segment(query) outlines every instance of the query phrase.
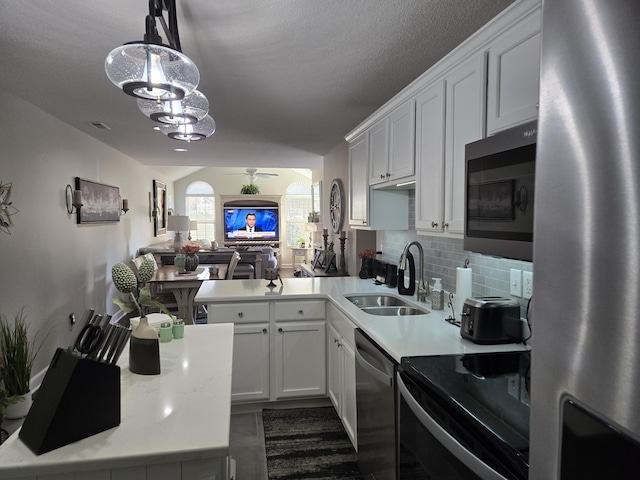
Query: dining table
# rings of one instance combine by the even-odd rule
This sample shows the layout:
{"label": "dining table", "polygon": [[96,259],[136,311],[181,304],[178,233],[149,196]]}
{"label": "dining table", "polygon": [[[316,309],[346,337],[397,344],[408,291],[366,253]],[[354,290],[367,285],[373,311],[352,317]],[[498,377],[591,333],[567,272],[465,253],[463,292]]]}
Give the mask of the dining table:
{"label": "dining table", "polygon": [[[224,280],[228,264],[201,264],[193,271],[178,272],[177,266],[173,265],[163,265],[156,271],[150,281],[156,292],[172,292],[175,298],[178,310],[178,318],[184,320],[185,324],[194,324],[196,318],[194,298],[203,281],[208,280]],[[217,273],[211,273],[212,267],[214,271],[217,267]]]}

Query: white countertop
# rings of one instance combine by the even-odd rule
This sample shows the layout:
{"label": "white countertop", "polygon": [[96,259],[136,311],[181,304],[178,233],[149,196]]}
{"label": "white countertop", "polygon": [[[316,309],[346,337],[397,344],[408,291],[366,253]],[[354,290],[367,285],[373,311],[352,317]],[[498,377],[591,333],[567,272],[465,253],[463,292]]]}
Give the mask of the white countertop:
{"label": "white countertop", "polygon": [[[411,297],[399,295],[396,289],[374,284],[372,279],[362,279],[355,277],[318,277],[314,278],[284,278],[282,287],[278,282],[276,287],[268,289],[266,280],[204,281],[195,298],[196,303],[240,302],[262,300],[292,300],[304,298],[322,298],[329,299],[359,327],[363,329],[373,340],[398,362],[404,357],[409,356],[456,354],[524,350],[528,348],[520,344],[486,345],[479,345],[462,338],[459,328],[443,320],[450,315],[450,309],[439,311],[432,311],[429,302],[422,304],[415,303],[415,295]],[[430,310],[430,314],[393,317],[372,315],[365,313],[346,299],[345,295],[356,293],[382,293],[397,296],[410,301],[414,304]]]}
{"label": "white countertop", "polygon": [[128,347],[123,353],[118,364],[121,368],[121,425],[39,456],[32,453],[15,434],[0,446],[0,478],[31,476],[76,471],[85,471],[159,463],[226,457],[229,450],[233,324],[212,324],[208,325],[186,326],[184,338],[160,344],[161,374],[148,376],[131,373],[128,368]]}

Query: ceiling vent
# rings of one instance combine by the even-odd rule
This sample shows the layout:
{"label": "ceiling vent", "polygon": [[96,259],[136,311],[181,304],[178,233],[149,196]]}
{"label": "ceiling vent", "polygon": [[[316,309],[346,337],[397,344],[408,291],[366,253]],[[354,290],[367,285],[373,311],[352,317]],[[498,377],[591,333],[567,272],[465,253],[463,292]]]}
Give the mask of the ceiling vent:
{"label": "ceiling vent", "polygon": [[88,124],[96,129],[101,130],[111,130],[111,128],[105,124],[100,122],[87,122]]}

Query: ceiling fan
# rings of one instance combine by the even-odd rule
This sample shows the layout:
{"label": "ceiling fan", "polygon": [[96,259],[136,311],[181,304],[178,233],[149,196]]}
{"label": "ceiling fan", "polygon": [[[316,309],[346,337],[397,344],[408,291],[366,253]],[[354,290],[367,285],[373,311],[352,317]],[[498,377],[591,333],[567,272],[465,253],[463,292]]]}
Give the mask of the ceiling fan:
{"label": "ceiling fan", "polygon": [[258,172],[256,168],[246,168],[244,173],[229,173],[226,175],[245,175],[249,179],[250,183],[254,183],[257,178],[266,178],[278,176],[280,175],[276,173],[268,173]]}

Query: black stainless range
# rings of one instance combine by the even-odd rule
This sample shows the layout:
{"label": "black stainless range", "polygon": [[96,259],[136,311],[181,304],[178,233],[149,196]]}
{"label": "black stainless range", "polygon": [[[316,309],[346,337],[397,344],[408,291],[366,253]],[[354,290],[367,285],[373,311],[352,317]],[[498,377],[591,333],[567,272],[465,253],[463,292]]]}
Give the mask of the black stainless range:
{"label": "black stainless range", "polygon": [[528,475],[530,351],[404,358],[397,370],[397,444],[398,478],[402,480],[415,479],[446,480],[467,479],[527,479]]}

